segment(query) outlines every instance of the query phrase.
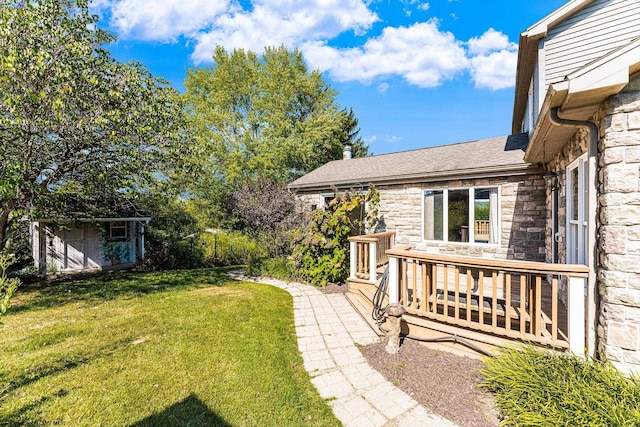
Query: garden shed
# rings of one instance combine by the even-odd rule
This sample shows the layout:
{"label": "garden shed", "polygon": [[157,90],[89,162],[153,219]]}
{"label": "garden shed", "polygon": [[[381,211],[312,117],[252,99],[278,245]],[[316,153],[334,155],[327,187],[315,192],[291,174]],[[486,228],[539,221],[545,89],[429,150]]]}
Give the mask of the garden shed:
{"label": "garden shed", "polygon": [[144,258],[144,234],[145,226],[151,218],[145,217],[113,217],[111,218],[78,218],[63,220],[50,220],[44,219],[31,222],[30,227],[30,236],[32,244],[32,254],[34,261],[34,266],[39,274],[48,274],[60,272],[74,272],[86,270],[100,270],[132,267],[138,261]]}

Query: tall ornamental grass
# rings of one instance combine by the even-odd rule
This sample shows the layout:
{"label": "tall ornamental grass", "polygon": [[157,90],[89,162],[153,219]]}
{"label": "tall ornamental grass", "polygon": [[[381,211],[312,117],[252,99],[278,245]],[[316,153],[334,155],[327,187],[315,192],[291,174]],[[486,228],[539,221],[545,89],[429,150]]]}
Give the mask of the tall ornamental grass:
{"label": "tall ornamental grass", "polygon": [[627,378],[609,363],[603,363],[592,359],[584,360],[572,355],[555,353],[529,346],[518,348],[509,348],[501,350],[497,357],[486,360],[483,385],[495,394],[496,401],[504,418],[503,425],[516,426],[603,426],[640,426],[640,378],[636,377]]}

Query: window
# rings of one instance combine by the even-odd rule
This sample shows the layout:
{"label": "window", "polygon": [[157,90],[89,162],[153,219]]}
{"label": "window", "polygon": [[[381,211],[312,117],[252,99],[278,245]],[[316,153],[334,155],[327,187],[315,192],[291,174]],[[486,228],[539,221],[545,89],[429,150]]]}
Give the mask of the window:
{"label": "window", "polygon": [[124,221],[115,221],[109,223],[109,236],[110,240],[127,240],[129,237],[129,230],[128,223]]}
{"label": "window", "polygon": [[588,226],[588,159],[586,153],[567,167],[567,179],[567,230],[568,234],[567,245],[567,262],[571,264],[587,264]]}
{"label": "window", "polygon": [[424,214],[423,235],[424,240],[459,242],[490,243],[495,244],[499,243],[499,213],[498,188],[472,188],[470,189],[454,189],[432,190],[424,192],[423,210]]}

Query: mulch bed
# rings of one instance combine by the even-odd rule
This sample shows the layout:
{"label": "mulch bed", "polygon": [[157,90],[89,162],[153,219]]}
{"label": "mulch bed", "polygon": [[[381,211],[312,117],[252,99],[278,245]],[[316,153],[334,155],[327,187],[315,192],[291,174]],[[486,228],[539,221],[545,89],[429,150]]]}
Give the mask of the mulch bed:
{"label": "mulch bed", "polygon": [[[434,350],[413,340],[403,339],[399,353],[390,356],[385,350],[387,339],[382,339],[380,342],[361,347],[361,351],[371,366],[378,371],[389,381],[401,389],[429,410],[452,421],[462,427],[494,427],[500,425],[499,416],[493,401],[492,395],[479,386],[482,379],[480,371],[485,364],[480,360],[459,356],[443,351]],[[347,293],[347,285],[330,284],[320,289],[325,293]]]}
{"label": "mulch bed", "polygon": [[482,361],[455,355],[447,352],[434,350],[415,341],[406,339],[402,342],[399,353],[390,356],[385,350],[387,340],[383,338],[381,342],[361,347],[361,351],[371,366],[378,371],[389,381],[404,391],[428,409],[441,416],[446,418],[463,427],[491,427],[499,425],[498,414],[494,407],[491,395],[479,386],[482,377],[479,371],[484,365]]}

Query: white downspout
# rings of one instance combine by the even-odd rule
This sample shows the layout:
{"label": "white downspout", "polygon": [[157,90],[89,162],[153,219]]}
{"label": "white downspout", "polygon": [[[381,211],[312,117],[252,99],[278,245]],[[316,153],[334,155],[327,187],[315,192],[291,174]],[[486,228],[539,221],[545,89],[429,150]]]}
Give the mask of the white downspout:
{"label": "white downspout", "polygon": [[572,120],[561,118],[558,114],[558,108],[552,108],[549,112],[549,118],[552,124],[559,126],[585,128],[588,134],[588,219],[588,234],[589,242],[587,246],[587,257],[589,272],[587,291],[587,311],[586,315],[587,333],[587,353],[595,358],[596,354],[596,300],[597,292],[596,287],[597,245],[596,231],[597,215],[597,176],[596,172],[597,160],[597,148],[599,136],[599,130],[598,125],[590,121],[584,121]]}

